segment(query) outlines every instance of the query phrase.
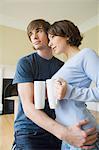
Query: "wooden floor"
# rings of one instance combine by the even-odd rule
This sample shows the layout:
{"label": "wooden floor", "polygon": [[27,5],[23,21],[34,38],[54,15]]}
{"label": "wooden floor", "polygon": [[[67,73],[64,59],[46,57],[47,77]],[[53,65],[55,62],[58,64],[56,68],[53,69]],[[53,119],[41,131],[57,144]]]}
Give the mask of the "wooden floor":
{"label": "wooden floor", "polygon": [[0,115],[0,150],[11,150],[11,146],[13,142],[13,138],[14,140],[13,135],[13,131],[14,119],[14,115],[12,114],[8,115]]}
{"label": "wooden floor", "polygon": [[[0,150],[11,150],[11,148],[13,141],[14,137],[13,136],[13,131],[14,119],[14,115],[12,114],[8,115],[0,115]],[[95,116],[98,123],[99,123],[99,112],[92,112],[94,116]]]}

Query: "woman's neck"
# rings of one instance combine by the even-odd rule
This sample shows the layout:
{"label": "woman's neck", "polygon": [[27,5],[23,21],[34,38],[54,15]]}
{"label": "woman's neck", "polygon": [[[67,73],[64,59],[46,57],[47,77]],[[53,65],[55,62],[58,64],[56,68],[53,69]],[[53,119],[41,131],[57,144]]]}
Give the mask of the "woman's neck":
{"label": "woman's neck", "polygon": [[66,51],[65,52],[66,57],[67,55],[67,59],[71,58],[72,57],[77,54],[80,50],[78,47],[71,46],[70,45]]}

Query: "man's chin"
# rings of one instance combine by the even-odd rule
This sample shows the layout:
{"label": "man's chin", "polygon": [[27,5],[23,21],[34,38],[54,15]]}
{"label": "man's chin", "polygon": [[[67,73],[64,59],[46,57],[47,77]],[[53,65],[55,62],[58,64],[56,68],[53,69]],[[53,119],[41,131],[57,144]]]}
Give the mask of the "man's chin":
{"label": "man's chin", "polygon": [[42,46],[38,45],[40,46],[35,46],[34,49],[37,50],[43,50],[48,48],[48,46],[46,45],[40,45]]}
{"label": "man's chin", "polygon": [[35,50],[41,49],[40,48],[40,46],[33,46]]}

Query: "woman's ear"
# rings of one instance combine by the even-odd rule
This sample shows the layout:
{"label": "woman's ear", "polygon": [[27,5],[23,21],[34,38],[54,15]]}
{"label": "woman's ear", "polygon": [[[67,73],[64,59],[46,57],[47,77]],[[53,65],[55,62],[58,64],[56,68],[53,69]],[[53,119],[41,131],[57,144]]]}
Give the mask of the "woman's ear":
{"label": "woman's ear", "polygon": [[66,43],[69,44],[69,37],[66,37]]}
{"label": "woman's ear", "polygon": [[69,41],[69,37],[66,37],[66,40]]}

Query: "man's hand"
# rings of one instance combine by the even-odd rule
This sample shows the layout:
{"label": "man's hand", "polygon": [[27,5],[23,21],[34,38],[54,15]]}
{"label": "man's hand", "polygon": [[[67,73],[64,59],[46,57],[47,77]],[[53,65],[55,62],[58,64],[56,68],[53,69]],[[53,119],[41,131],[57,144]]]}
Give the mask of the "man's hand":
{"label": "man's hand", "polygon": [[67,133],[63,133],[67,135],[65,136],[64,136],[62,140],[66,141],[72,145],[75,145],[73,146],[83,148],[86,149],[94,148],[91,146],[85,146],[87,145],[91,145],[95,142],[97,138],[96,129],[94,128],[88,129],[87,131],[81,130],[81,126],[88,124],[88,121],[84,120],[82,122],[81,120],[78,124],[74,125],[76,126],[68,127],[68,129]]}
{"label": "man's hand", "polygon": [[56,98],[59,100],[63,99],[65,97],[67,89],[67,85],[66,81],[61,78],[57,79],[55,81],[55,86],[56,90],[55,88],[56,94]]}

